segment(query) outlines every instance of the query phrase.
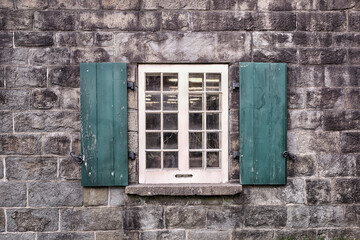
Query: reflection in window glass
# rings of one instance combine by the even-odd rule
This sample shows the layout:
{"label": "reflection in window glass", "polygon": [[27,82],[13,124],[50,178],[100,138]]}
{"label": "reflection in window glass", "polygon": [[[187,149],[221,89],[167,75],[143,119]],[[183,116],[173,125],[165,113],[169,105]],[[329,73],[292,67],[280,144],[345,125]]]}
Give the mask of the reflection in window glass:
{"label": "reflection in window glass", "polygon": [[145,87],[146,91],[160,91],[160,85],[161,87],[160,80],[160,73],[147,73],[146,76],[146,85]]}
{"label": "reflection in window glass", "polygon": [[164,112],[163,117],[163,129],[166,130],[177,130],[178,124],[178,122],[177,113],[169,113],[165,114]]}
{"label": "reflection in window glass", "polygon": [[211,133],[207,133],[207,149],[218,149],[220,145],[219,142],[219,133],[217,132],[209,132]]}
{"label": "reflection in window glass", "polygon": [[178,89],[178,74],[176,73],[164,73],[163,76],[163,91],[177,91]]}
{"label": "reflection in window glass", "polygon": [[220,108],[220,103],[219,94],[207,94],[206,99],[206,109],[209,110],[219,110]]}
{"label": "reflection in window glass", "polygon": [[146,102],[146,110],[160,110],[161,107],[160,102],[161,96],[159,95],[150,94],[146,94],[145,98]]}
{"label": "reflection in window glass", "polygon": [[177,133],[173,132],[165,132],[167,133],[163,133],[164,147],[164,149],[177,149],[178,147],[178,137]]}
{"label": "reflection in window glass", "polygon": [[190,132],[189,135],[189,148],[192,149],[202,149],[202,132]]}
{"label": "reflection in window glass", "polygon": [[201,91],[203,90],[203,86],[204,74],[202,73],[190,73],[189,76],[189,91]]}
{"label": "reflection in window glass", "polygon": [[219,161],[219,152],[207,152],[206,165],[206,166],[210,168],[213,167],[218,167],[220,166]]}
{"label": "reflection in window glass", "polygon": [[220,84],[221,74],[217,73],[207,73],[206,76],[206,91],[219,91],[220,89]]}
{"label": "reflection in window glass", "polygon": [[202,166],[202,152],[189,152],[189,167],[192,168],[202,168],[203,164]]}
{"label": "reflection in window glass", "polygon": [[189,129],[192,130],[202,130],[202,113],[190,113],[189,116]]}
{"label": "reflection in window glass", "polygon": [[177,95],[173,94],[169,95],[171,94],[165,94],[167,95],[163,95],[163,110],[177,110],[178,108],[178,102]]}
{"label": "reflection in window glass", "polygon": [[189,110],[196,110],[201,111],[202,109],[203,102],[202,101],[202,94],[190,94],[189,97]]}
{"label": "reflection in window glass", "polygon": [[177,168],[178,166],[178,152],[164,152],[164,168]]}
{"label": "reflection in window glass", "polygon": [[159,113],[147,113],[146,116],[146,129],[149,130],[160,130],[161,126],[161,114]]}
{"label": "reflection in window glass", "polygon": [[149,132],[147,133],[146,134],[146,148],[149,149],[160,149],[161,147],[161,134],[159,133],[155,133]]}
{"label": "reflection in window glass", "polygon": [[146,168],[161,168],[161,152],[146,152]]}
{"label": "reflection in window glass", "polygon": [[219,130],[219,128],[220,120],[219,122],[220,114],[218,113],[207,113],[206,116],[206,129],[209,130]]}

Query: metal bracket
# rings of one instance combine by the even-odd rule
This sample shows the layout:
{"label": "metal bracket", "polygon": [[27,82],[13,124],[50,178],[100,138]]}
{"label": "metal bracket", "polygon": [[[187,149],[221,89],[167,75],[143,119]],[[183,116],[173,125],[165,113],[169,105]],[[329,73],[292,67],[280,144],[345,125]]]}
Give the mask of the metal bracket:
{"label": "metal bracket", "polygon": [[232,84],[232,89],[234,90],[239,89],[240,86],[238,82],[236,82]]}
{"label": "metal bracket", "polygon": [[80,157],[82,156],[77,156],[73,155],[76,153],[74,152],[70,152],[70,154],[71,158],[72,158],[80,164],[80,165],[84,162],[82,158]]}
{"label": "metal bracket", "polygon": [[283,153],[283,157],[287,159],[288,158],[290,158],[292,160],[297,160],[297,159],[296,155],[291,153],[287,151],[284,151]]}
{"label": "metal bracket", "polygon": [[129,153],[128,151],[128,156],[131,160],[135,160],[136,156],[135,158],[135,153],[131,151]]}
{"label": "metal bracket", "polygon": [[240,153],[238,152],[240,151],[233,151],[232,158],[233,156],[233,159],[239,158]]}
{"label": "metal bracket", "polygon": [[127,87],[131,89],[132,90],[136,89],[135,88],[135,86],[134,82],[127,82]]}

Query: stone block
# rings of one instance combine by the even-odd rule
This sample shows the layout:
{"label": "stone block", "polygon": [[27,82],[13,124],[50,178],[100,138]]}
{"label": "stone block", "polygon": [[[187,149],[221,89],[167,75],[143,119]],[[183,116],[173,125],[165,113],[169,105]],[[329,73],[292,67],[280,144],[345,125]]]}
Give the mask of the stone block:
{"label": "stone block", "polygon": [[345,102],[346,108],[353,109],[360,109],[360,89],[352,88],[348,89],[346,89],[346,98]]}
{"label": "stone block", "polygon": [[3,111],[5,112],[0,112],[0,133],[9,133],[13,131],[12,114],[11,112],[7,112]]}
{"label": "stone block", "polygon": [[261,228],[265,228],[274,227],[272,228],[284,227],[286,224],[286,207],[280,206],[250,206],[245,208],[244,216],[246,216],[245,219],[245,227]]}
{"label": "stone block", "polygon": [[[106,232],[96,232],[96,240],[120,240],[118,239],[125,240],[139,240],[139,234],[138,232],[130,231],[111,231]],[[143,231],[142,234],[145,234]]]}
{"label": "stone block", "polygon": [[76,233],[38,233],[38,235],[37,240],[94,240],[95,238],[94,233],[78,233],[74,232]]}
{"label": "stone block", "polygon": [[324,11],[331,10],[344,10],[351,9],[355,7],[355,2],[357,1],[351,0],[334,0],[332,1],[319,1],[319,9]]}
{"label": "stone block", "polygon": [[5,161],[6,163],[6,178],[11,181],[12,180],[53,180],[57,178],[57,158],[39,157],[40,158],[34,157],[7,157]]}
{"label": "stone block", "polygon": [[360,73],[360,67],[352,66],[332,66],[330,67],[325,67],[325,85],[328,87],[332,87],[353,86],[360,86],[360,81],[358,77],[357,77]]}
{"label": "stone block", "polygon": [[67,209],[60,209],[61,220],[61,224],[62,230],[67,231],[97,231],[114,230],[118,230],[122,228],[123,223],[122,219],[123,215],[123,210],[120,208],[71,208]]}
{"label": "stone block", "polygon": [[328,152],[330,153],[335,152],[339,152],[339,150],[340,136],[338,132],[317,132],[303,131],[301,132],[297,132],[296,135],[296,145],[294,148],[295,152],[298,152],[303,154],[308,153]]}
{"label": "stone block", "polygon": [[142,203],[141,197],[129,195],[125,193],[125,188],[123,187],[113,187],[111,188],[110,189],[110,206],[122,206],[137,205],[141,205]]}
{"label": "stone block", "polygon": [[0,232],[4,232],[5,230],[5,222],[6,222],[5,218],[5,214],[4,209],[0,209]]}
{"label": "stone block", "polygon": [[348,33],[338,33],[333,36],[334,40],[334,46],[337,47],[360,47],[360,34]]}
{"label": "stone block", "polygon": [[205,208],[199,207],[167,207],[165,210],[165,220],[166,228],[182,228],[189,229],[204,228],[206,225],[206,212]]}
{"label": "stone block", "polygon": [[94,42],[94,33],[88,32],[58,32],[60,33],[56,33],[55,38],[57,48],[58,47],[89,47],[93,46]]}
{"label": "stone block", "polygon": [[305,98],[304,89],[300,88],[288,88],[287,91],[287,99],[288,109],[300,109],[304,108],[305,102]]}
{"label": "stone block", "polygon": [[[281,205],[285,204],[285,198],[283,190],[283,188],[276,187],[259,186],[255,187],[248,187],[244,188],[244,192],[240,194],[244,194],[245,198],[245,203],[248,204],[261,206],[259,205]],[[246,217],[246,215],[243,216]]]}
{"label": "stone block", "polygon": [[185,2],[181,0],[168,1],[166,0],[143,0],[142,3],[141,8],[144,9],[148,10],[163,9],[176,9],[197,10],[207,10],[210,8],[210,4],[209,0],[197,0],[199,1],[194,0],[190,0]]}
{"label": "stone block", "polygon": [[343,179],[339,178],[334,180],[333,191],[334,191],[333,200],[334,203],[349,204],[360,203],[360,180],[359,178],[347,179]]}
{"label": "stone block", "polygon": [[360,49],[354,48],[356,49],[350,49],[352,48],[348,49],[348,51],[349,63],[354,64],[358,64],[360,61]]}
{"label": "stone block", "polygon": [[15,234],[11,233],[7,233],[5,234],[1,234],[0,236],[0,240],[35,240],[35,233],[21,233]]}
{"label": "stone block", "polygon": [[228,240],[231,235],[231,232],[229,231],[224,231],[206,230],[192,230],[188,232],[188,240]]}
{"label": "stone block", "polygon": [[298,110],[289,110],[288,113],[288,129],[303,129],[307,130],[312,129],[314,130],[320,127],[322,123],[322,112],[318,111]]}
{"label": "stone block", "polygon": [[0,7],[1,9],[6,8],[14,8],[14,1],[12,0],[4,0],[0,2]]}
{"label": "stone block", "polygon": [[3,48],[11,48],[13,45],[13,34],[10,32],[1,32],[0,35],[0,47]]}
{"label": "stone block", "polygon": [[34,109],[42,110],[51,109],[59,109],[60,107],[60,93],[59,89],[50,89],[46,88],[48,89],[36,89],[32,91],[31,96],[31,108]]}
{"label": "stone block", "polygon": [[69,137],[65,135],[56,134],[53,134],[45,136],[44,142],[44,146],[43,150],[45,154],[51,154],[64,156],[69,154],[70,150],[70,145],[71,141]]}
{"label": "stone block", "polygon": [[308,228],[310,223],[310,211],[308,206],[304,205],[291,205],[287,207],[287,221],[286,225],[288,228],[295,229],[304,228]]}
{"label": "stone block", "polygon": [[294,48],[272,48],[271,50],[263,49],[254,49],[253,58],[254,62],[274,62],[297,63],[297,50]]}
{"label": "stone block", "polygon": [[160,229],[164,228],[163,213],[163,208],[160,206],[145,206],[143,207],[128,207],[124,209],[123,228],[126,230],[153,229]]}
{"label": "stone block", "polygon": [[360,152],[360,144],[359,146],[360,138],[360,133],[358,132],[343,132],[341,135],[341,152],[346,153],[355,153]]}
{"label": "stone block", "polygon": [[243,227],[244,213],[244,208],[240,206],[235,206],[237,207],[211,207],[207,209],[207,216],[206,227],[209,229],[213,229],[220,230],[240,228]]}
{"label": "stone block", "polygon": [[128,111],[128,131],[136,131],[134,132],[138,131],[138,112],[136,111]]}
{"label": "stone block", "polygon": [[168,239],[177,240],[181,240],[185,239],[185,235],[186,235],[184,230],[160,230],[158,231],[143,231],[141,234],[141,240],[151,240],[155,239],[162,240],[170,240]]}
{"label": "stone block", "polygon": [[15,113],[14,119],[15,125],[15,132],[56,132],[71,131],[76,132],[80,131],[80,112],[65,112],[37,111],[35,112],[29,112]]}
{"label": "stone block", "polygon": [[288,82],[289,86],[294,87],[323,87],[324,85],[324,68],[321,66],[290,66],[292,65],[288,66]]}
{"label": "stone block", "polygon": [[358,12],[350,12],[349,15],[349,31],[359,32],[360,30],[360,13]]}
{"label": "stone block", "polygon": [[34,14],[32,11],[12,10],[0,10],[0,30],[32,30],[33,26],[33,20]]}
{"label": "stone block", "polygon": [[159,12],[148,11],[146,12],[139,12],[138,23],[138,31],[159,31],[161,26],[161,13]]}
{"label": "stone block", "polygon": [[30,64],[37,65],[55,65],[70,64],[70,49],[62,48],[43,48],[41,49],[31,49],[30,52]]}
{"label": "stone block", "polygon": [[356,172],[356,162],[355,157],[354,155],[338,154],[321,154],[318,158],[318,168],[319,176],[322,177],[326,177],[355,176]]}
{"label": "stone block", "polygon": [[273,238],[274,234],[273,230],[265,230],[261,229],[263,230],[237,230],[233,232],[231,240],[246,240],[265,239],[269,239]]}
{"label": "stone block", "polygon": [[162,29],[172,31],[185,31],[190,30],[191,23],[190,20],[190,16],[189,12],[177,11],[164,11],[166,12],[162,12]]}
{"label": "stone block", "polygon": [[107,205],[108,203],[108,189],[107,187],[103,187],[101,188],[84,188],[83,192],[84,206],[92,206]]}
{"label": "stone block", "polygon": [[44,87],[46,86],[47,74],[47,69],[44,67],[6,67],[5,70],[5,76],[7,87],[8,88],[13,88],[34,87]]}
{"label": "stone block", "polygon": [[74,151],[76,155],[81,155],[81,140],[80,133],[73,135],[72,138],[72,144],[71,148],[73,152]]}
{"label": "stone block", "polygon": [[310,177],[315,175],[316,171],[316,156],[314,155],[297,155],[297,161],[295,161],[289,160],[287,166],[287,172],[289,177],[306,177],[304,176]]}
{"label": "stone block", "polygon": [[310,33],[306,32],[294,32],[292,33],[279,33],[275,35],[275,46],[278,47],[286,47],[291,48],[299,46],[300,47],[330,47],[332,43],[332,35],[329,33],[324,33],[314,32]]}
{"label": "stone block", "polygon": [[346,31],[346,24],[347,26],[346,16],[345,12],[328,12],[324,13],[320,12],[303,12],[298,14],[297,15],[297,30],[304,31],[329,31],[327,32],[335,31],[333,32],[342,31]]}
{"label": "stone block", "polygon": [[64,88],[62,91],[61,104],[63,109],[70,110],[80,110],[80,89],[78,89]]}
{"label": "stone block", "polygon": [[23,232],[32,231],[36,232],[53,231],[57,231],[59,228],[59,210],[54,208],[55,209],[39,209],[21,208],[16,209],[11,209],[7,210],[7,228],[9,232]]}
{"label": "stone block", "polygon": [[341,206],[321,205],[323,206],[309,206],[309,213],[310,219],[309,226],[310,228],[331,227],[337,227],[346,226],[346,224],[344,220],[344,208]]}
{"label": "stone block", "polygon": [[39,11],[34,13],[34,29],[46,31],[72,31],[77,29],[78,21],[78,16],[77,12],[69,11]]}
{"label": "stone block", "polygon": [[330,109],[328,108],[337,109],[343,109],[345,105],[344,91],[340,88],[323,88],[321,89],[308,89],[306,96],[307,97],[306,104],[307,108]]}
{"label": "stone block", "polygon": [[18,0],[16,3],[17,8],[20,9],[44,9],[48,7],[48,1],[46,0]]}
{"label": "stone block", "polygon": [[305,194],[304,189],[305,183],[303,179],[288,179],[287,182],[287,184],[284,190],[283,191],[284,198],[286,203],[304,204],[305,202]]}
{"label": "stone block", "polygon": [[16,47],[50,47],[54,45],[53,33],[49,32],[15,32],[14,35],[14,43]]}
{"label": "stone block", "polygon": [[84,62],[113,62],[114,56],[114,51],[109,49],[100,48],[97,48],[93,49],[74,49],[71,54],[71,62],[74,64],[78,64]]}
{"label": "stone block", "polygon": [[0,90],[0,110],[24,110],[28,109],[29,101],[29,95],[28,91],[24,90]]}
{"label": "stone block", "polygon": [[49,80],[52,85],[56,85],[64,87],[70,87],[79,88],[80,86],[80,68],[77,66],[65,66],[61,67],[51,67],[49,70]]}
{"label": "stone block", "polygon": [[37,135],[0,135],[0,155],[32,155],[36,154],[37,155],[41,153],[41,136]]}
{"label": "stone block", "polygon": [[317,48],[301,48],[299,52],[299,60],[301,64],[314,64],[318,65],[329,64],[339,64],[346,63],[346,56],[347,54],[345,49],[339,49]]}
{"label": "stone block", "polygon": [[119,1],[113,0],[101,0],[101,7],[102,9],[113,10],[139,10],[140,8],[140,0],[123,0]]}
{"label": "stone block", "polygon": [[310,204],[329,204],[331,201],[331,184],[329,179],[306,179],[306,189],[307,203]]}
{"label": "stone block", "polygon": [[275,239],[289,239],[298,240],[313,239],[317,239],[317,231],[312,229],[308,230],[289,229],[284,229],[286,230],[281,230],[275,231]]}
{"label": "stone block", "polygon": [[324,122],[323,128],[324,130],[329,131],[340,131],[345,130],[360,129],[359,122],[360,115],[360,111],[354,110],[328,110],[324,112],[323,124]]}
{"label": "stone block", "polygon": [[273,33],[261,32],[252,32],[252,43],[254,48],[268,48],[273,46],[274,44],[274,35]]}
{"label": "stone block", "polygon": [[80,180],[81,178],[81,166],[75,161],[71,158],[64,158],[60,159],[59,173],[61,178],[68,180]]}
{"label": "stone block", "polygon": [[132,12],[125,12],[103,11],[86,11],[79,13],[79,23],[80,29],[85,30],[98,30],[96,29],[103,30],[133,30],[131,31],[137,30],[138,26],[138,17],[139,17],[138,13]]}
{"label": "stone block", "polygon": [[278,1],[262,0],[258,0],[257,9],[261,10],[280,11],[291,11],[296,9],[296,2],[288,1],[282,1],[276,2]]}
{"label": "stone block", "polygon": [[105,32],[96,32],[95,35],[94,42],[94,46],[99,47],[106,47],[113,46],[114,44],[114,38],[113,33]]}
{"label": "stone block", "polygon": [[32,182],[28,184],[28,203],[30,206],[45,207],[70,206],[82,206],[82,201],[83,189],[80,182]]}
{"label": "stone block", "polygon": [[357,228],[342,228],[338,229],[319,229],[317,234],[320,239],[357,239],[360,234],[360,230]]}
{"label": "stone block", "polygon": [[235,62],[242,61],[250,61],[250,53],[249,49],[251,49],[251,38],[250,34],[244,33],[228,33],[219,32],[217,35],[217,46],[216,44],[217,58],[221,61],[226,61],[225,59],[229,59],[227,61],[231,61]]}
{"label": "stone block", "polygon": [[3,65],[27,65],[28,63],[28,49],[22,48],[3,48],[5,49],[0,49],[0,64]]}
{"label": "stone block", "polygon": [[50,8],[57,9],[99,9],[100,7],[100,1],[98,0],[49,0],[49,4]]}
{"label": "stone block", "polygon": [[26,185],[25,183],[13,182],[0,182],[0,192],[5,193],[0,195],[0,206],[3,207],[22,207],[26,206]]}
{"label": "stone block", "polygon": [[360,205],[349,205],[345,206],[345,217],[346,225],[347,227],[354,226],[354,227],[359,226],[360,222]]}

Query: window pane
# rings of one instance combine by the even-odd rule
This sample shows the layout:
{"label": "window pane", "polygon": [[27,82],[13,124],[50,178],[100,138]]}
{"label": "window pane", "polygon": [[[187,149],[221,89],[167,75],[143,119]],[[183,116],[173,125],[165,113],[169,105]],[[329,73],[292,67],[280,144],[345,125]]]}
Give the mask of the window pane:
{"label": "window pane", "polygon": [[220,90],[220,86],[221,74],[217,73],[207,73],[206,76],[206,91],[218,91]]}
{"label": "window pane", "polygon": [[146,168],[161,168],[161,152],[146,152]]}
{"label": "window pane", "polygon": [[204,74],[202,73],[190,73],[189,76],[189,91],[202,91],[203,89]]}
{"label": "window pane", "polygon": [[147,73],[146,76],[146,91],[160,91],[160,73]]}
{"label": "window pane", "polygon": [[219,143],[219,133],[207,133],[207,149],[219,149],[220,144]]}
{"label": "window pane", "polygon": [[178,166],[178,152],[164,152],[164,168],[177,168]]}
{"label": "window pane", "polygon": [[172,95],[174,94],[169,95],[167,94],[165,95],[164,93],[163,98],[163,110],[177,110],[178,108],[178,102],[177,95]]}
{"label": "window pane", "polygon": [[159,114],[151,114],[147,113],[146,116],[146,129],[149,130],[160,130],[161,125],[160,118],[161,115]]}
{"label": "window pane", "polygon": [[190,132],[189,135],[189,148],[192,149],[202,149],[202,132]]}
{"label": "window pane", "polygon": [[219,94],[213,94],[209,95],[209,93],[206,97],[206,109],[209,110],[219,110],[220,108]]}
{"label": "window pane", "polygon": [[146,133],[146,148],[149,149],[160,149],[161,147],[161,134],[159,133]]}
{"label": "window pane", "polygon": [[173,114],[163,114],[163,129],[166,130],[177,130],[178,122],[178,120],[177,113]]}
{"label": "window pane", "polygon": [[178,147],[178,138],[177,133],[170,133],[166,132],[168,133],[164,133],[164,149],[177,149]]}
{"label": "window pane", "polygon": [[219,122],[220,124],[219,118],[220,114],[218,113],[207,113],[206,116],[206,129],[211,130],[219,130]]}
{"label": "window pane", "polygon": [[176,73],[164,73],[163,76],[163,91],[177,91],[178,89],[178,74]]}
{"label": "window pane", "polygon": [[200,94],[190,94],[189,97],[189,110],[202,110],[202,95]]}
{"label": "window pane", "polygon": [[211,167],[219,167],[219,152],[207,152],[207,160],[206,160],[207,162],[206,166],[210,168]]}
{"label": "window pane", "polygon": [[203,166],[202,161],[202,152],[189,152],[189,167],[192,168],[201,168]]}
{"label": "window pane", "polygon": [[189,116],[189,126],[190,130],[202,130],[202,113],[190,113]]}
{"label": "window pane", "polygon": [[147,93],[145,97],[146,99],[146,110],[160,110],[160,98],[161,100],[160,95],[148,94]]}

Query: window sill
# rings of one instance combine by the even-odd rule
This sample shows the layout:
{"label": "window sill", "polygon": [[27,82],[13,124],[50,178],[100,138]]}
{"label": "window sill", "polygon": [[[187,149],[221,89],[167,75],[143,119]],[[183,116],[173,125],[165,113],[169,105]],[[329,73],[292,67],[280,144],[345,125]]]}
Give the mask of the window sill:
{"label": "window sill", "polygon": [[142,184],[130,185],[125,188],[125,194],[144,196],[216,196],[235,195],[242,192],[242,185],[238,184],[230,183],[223,184]]}

